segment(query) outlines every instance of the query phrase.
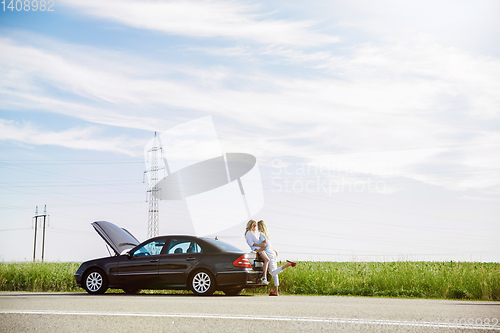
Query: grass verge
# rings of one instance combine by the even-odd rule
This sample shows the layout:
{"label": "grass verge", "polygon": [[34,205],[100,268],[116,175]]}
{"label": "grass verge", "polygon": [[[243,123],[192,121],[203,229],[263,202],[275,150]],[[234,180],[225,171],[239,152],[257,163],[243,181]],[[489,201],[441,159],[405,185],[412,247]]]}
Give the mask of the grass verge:
{"label": "grass verge", "polygon": [[[297,267],[287,269],[279,275],[281,294],[311,295],[342,295],[428,298],[482,300],[500,300],[500,263],[446,262],[419,262],[402,261],[398,262],[299,262]],[[84,291],[75,285],[73,276],[80,263],[0,263],[0,291],[68,292]],[[272,283],[267,287],[245,290],[244,294],[267,294],[273,289]]]}
{"label": "grass verge", "polygon": [[[374,296],[458,299],[485,300],[500,300],[500,263],[459,262],[419,262],[401,261],[399,262],[301,262],[294,268],[287,269],[279,275],[280,283],[280,293],[289,294],[339,295]],[[268,287],[269,292],[272,287]]]}
{"label": "grass verge", "polygon": [[60,263],[56,262],[50,263],[38,263],[26,262],[24,263],[0,263],[0,291],[17,291],[48,292],[59,291],[67,292],[82,291],[84,290],[76,286],[74,276],[75,273],[80,264],[72,262],[66,263]]}

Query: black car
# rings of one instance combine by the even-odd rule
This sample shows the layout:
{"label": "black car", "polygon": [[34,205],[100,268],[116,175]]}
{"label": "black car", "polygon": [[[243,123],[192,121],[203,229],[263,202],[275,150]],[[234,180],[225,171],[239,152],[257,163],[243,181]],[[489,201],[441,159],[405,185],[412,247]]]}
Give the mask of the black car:
{"label": "black car", "polygon": [[76,284],[84,289],[90,294],[102,294],[109,288],[122,289],[127,293],[136,293],[142,289],[179,289],[192,290],[195,295],[211,295],[217,290],[222,290],[227,295],[237,295],[245,288],[251,288],[263,286],[261,282],[262,272],[262,261],[253,253],[246,253],[229,244],[213,238],[206,238],[184,235],[170,235],[151,238],[141,243],[127,230],[105,221],[91,223],[95,229],[117,255],[83,262],[75,274]]}

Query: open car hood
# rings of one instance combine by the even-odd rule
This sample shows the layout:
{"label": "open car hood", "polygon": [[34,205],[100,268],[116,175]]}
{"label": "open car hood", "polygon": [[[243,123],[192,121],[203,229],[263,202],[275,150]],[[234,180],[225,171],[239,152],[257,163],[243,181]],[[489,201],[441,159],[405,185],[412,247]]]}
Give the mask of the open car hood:
{"label": "open car hood", "polygon": [[132,234],[125,229],[119,227],[112,223],[104,221],[97,221],[92,223],[92,225],[97,232],[114,251],[116,255],[120,255],[125,251],[129,250],[134,247],[140,243]]}

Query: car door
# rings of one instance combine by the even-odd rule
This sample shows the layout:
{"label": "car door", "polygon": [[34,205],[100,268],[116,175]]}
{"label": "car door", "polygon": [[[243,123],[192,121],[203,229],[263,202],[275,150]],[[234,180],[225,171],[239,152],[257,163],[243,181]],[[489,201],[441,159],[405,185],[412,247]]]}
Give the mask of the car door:
{"label": "car door", "polygon": [[158,274],[158,267],[161,255],[161,253],[166,241],[166,237],[164,238],[158,238],[150,240],[139,247],[130,251],[128,255],[124,256],[120,261],[119,268],[119,282],[126,287],[141,288],[139,289],[153,288],[159,283]]}
{"label": "car door", "polygon": [[171,237],[167,243],[160,258],[159,269],[159,276],[160,284],[165,287],[182,287],[186,286],[188,275],[194,265],[196,265],[203,256],[203,250],[194,238],[180,237]]}

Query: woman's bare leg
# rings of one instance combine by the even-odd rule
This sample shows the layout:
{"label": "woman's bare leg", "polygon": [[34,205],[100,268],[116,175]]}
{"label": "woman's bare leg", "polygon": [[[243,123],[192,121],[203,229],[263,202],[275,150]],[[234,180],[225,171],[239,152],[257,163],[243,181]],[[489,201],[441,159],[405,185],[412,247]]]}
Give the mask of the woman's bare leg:
{"label": "woman's bare leg", "polygon": [[265,252],[263,251],[259,253],[264,262],[263,265],[263,276],[266,281],[267,279],[267,272],[269,264],[269,258]]}

